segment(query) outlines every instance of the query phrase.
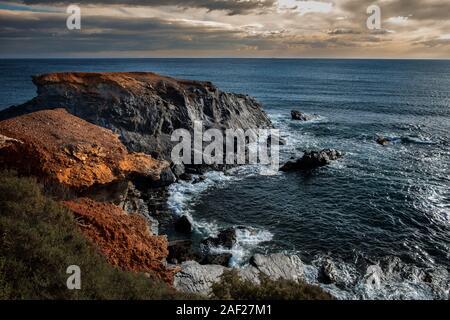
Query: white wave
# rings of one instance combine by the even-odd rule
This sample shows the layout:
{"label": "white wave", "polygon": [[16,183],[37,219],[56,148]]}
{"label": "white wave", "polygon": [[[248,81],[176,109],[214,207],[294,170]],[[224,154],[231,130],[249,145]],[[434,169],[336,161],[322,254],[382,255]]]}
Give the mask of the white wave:
{"label": "white wave", "polygon": [[236,242],[231,249],[227,249],[222,247],[214,247],[209,249],[213,253],[231,253],[232,257],[230,263],[230,267],[237,267],[243,265],[248,259],[255,248],[262,243],[271,241],[273,238],[273,234],[266,230],[249,227],[240,227],[236,229]]}

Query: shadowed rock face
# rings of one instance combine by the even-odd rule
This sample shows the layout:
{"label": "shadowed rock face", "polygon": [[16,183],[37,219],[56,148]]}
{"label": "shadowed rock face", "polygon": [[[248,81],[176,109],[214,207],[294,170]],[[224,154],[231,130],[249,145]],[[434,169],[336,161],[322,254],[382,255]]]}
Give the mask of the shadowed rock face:
{"label": "shadowed rock face", "polygon": [[298,159],[295,161],[289,161],[279,169],[284,172],[297,171],[306,171],[329,165],[333,161],[337,160],[343,157],[343,153],[337,150],[333,149],[326,149],[319,151],[308,151],[304,153],[303,157]]}
{"label": "shadowed rock face", "polygon": [[1,167],[13,168],[24,174],[32,174],[44,179],[53,181],[71,188],[79,190],[96,185],[108,184],[134,175],[146,177],[152,180],[158,180],[162,170],[167,167],[168,163],[156,160],[147,155],[140,153],[129,153],[115,134],[108,130],[87,122],[70,114],[63,109],[55,109],[36,112],[3,121],[0,121],[0,135],[4,135],[0,140],[0,163]]}
{"label": "shadowed rock face", "polygon": [[111,129],[119,134],[122,141],[131,151],[157,155],[164,159],[169,159],[173,144],[170,140],[171,133],[178,128],[192,130],[194,121],[203,121],[205,129],[214,128],[223,129],[230,128],[234,129],[267,128],[273,126],[259,103],[248,96],[222,92],[209,82],[179,80],[150,73],[57,73],[37,76],[32,79],[37,88],[38,97],[20,106],[12,107],[0,113],[0,120],[21,114],[43,109],[64,107],[71,113],[92,123]]}
{"label": "shadowed rock face", "polygon": [[84,235],[94,243],[105,257],[109,263],[124,270],[138,272],[147,272],[171,284],[176,270],[167,268],[165,260],[168,255],[168,242],[166,236],[156,236],[151,233],[147,224],[142,216],[134,214],[127,214],[117,206],[107,203],[96,202],[90,199],[84,198],[73,201],[67,201],[63,203],[66,207],[72,211],[76,218],[79,226]]}

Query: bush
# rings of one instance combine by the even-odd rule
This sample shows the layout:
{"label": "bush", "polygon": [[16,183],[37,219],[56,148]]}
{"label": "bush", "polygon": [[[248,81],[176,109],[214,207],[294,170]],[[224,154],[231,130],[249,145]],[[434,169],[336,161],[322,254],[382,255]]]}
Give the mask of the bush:
{"label": "bush", "polygon": [[[0,173],[0,299],[165,299],[188,299],[194,296],[179,293],[161,281],[139,274],[121,271],[111,266],[81,234],[71,213],[56,202],[44,196],[40,186],[31,178],[20,178],[14,172],[4,171]],[[82,290],[68,290],[66,284],[67,279],[70,275],[66,274],[67,266],[78,265],[81,269]]]}
{"label": "bush", "polygon": [[279,280],[275,281],[262,274],[260,276],[260,283],[259,285],[247,280],[242,279],[235,270],[224,272],[221,278],[221,281],[213,285],[212,292],[212,298],[224,300],[333,300],[332,296],[317,286],[310,285],[303,282],[297,282],[289,280]]}

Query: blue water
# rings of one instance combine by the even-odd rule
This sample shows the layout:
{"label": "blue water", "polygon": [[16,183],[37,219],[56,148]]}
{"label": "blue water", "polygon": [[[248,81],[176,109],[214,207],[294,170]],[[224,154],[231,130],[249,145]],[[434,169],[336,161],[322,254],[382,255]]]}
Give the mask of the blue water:
{"label": "blue water", "polygon": [[[212,81],[223,90],[249,94],[261,101],[276,126],[281,129],[288,144],[282,148],[282,160],[301,153],[304,149],[336,148],[346,153],[344,159],[310,174],[286,173],[271,177],[249,174],[204,189],[194,197],[191,190],[184,195],[181,187],[178,196],[182,210],[189,211],[195,220],[221,227],[244,224],[273,235],[250,250],[267,252],[280,251],[296,252],[307,263],[313,264],[321,257],[326,256],[340,263],[353,266],[357,272],[365,272],[356,268],[360,259],[376,262],[388,256],[399,257],[404,263],[424,269],[450,268],[450,61],[328,60],[222,59],[136,59],[132,60],[9,60],[0,62],[0,109],[24,102],[35,95],[35,89],[29,78],[34,74],[61,71],[152,71],[177,77]],[[319,114],[321,119],[308,123],[298,123],[290,120],[290,110],[294,108],[309,113]],[[399,142],[385,147],[380,146],[373,141],[377,135],[397,138]],[[407,297],[437,297],[430,294],[416,295],[403,292]],[[207,232],[208,226],[198,231]]]}

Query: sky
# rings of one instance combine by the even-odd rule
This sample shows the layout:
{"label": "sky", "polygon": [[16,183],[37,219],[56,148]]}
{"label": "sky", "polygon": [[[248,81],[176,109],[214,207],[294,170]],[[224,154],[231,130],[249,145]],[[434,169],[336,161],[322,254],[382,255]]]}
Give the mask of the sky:
{"label": "sky", "polygon": [[[313,1],[279,0],[91,0],[74,2],[39,0],[20,0],[6,1],[0,0],[0,57],[36,58],[55,57],[256,57],[285,58],[391,58],[450,59],[450,0],[327,0]],[[70,15],[66,11],[69,4],[77,4],[81,10],[81,30],[69,30],[65,23]],[[367,20],[372,14],[366,11],[371,4],[380,7],[381,18],[379,29],[368,28]]]}

